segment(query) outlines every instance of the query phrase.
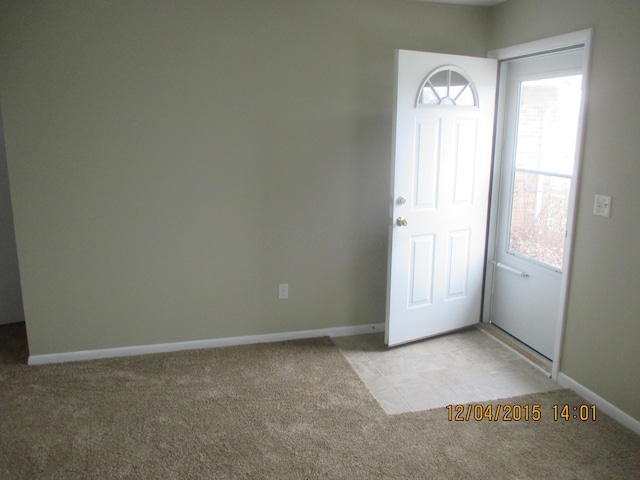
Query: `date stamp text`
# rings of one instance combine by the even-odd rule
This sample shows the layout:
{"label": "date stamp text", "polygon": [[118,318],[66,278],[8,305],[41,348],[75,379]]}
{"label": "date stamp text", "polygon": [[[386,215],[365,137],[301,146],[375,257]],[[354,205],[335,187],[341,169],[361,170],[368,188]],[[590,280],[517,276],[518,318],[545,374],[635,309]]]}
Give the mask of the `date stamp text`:
{"label": "date stamp text", "polygon": [[485,405],[479,404],[462,404],[450,405],[446,406],[448,421],[500,421],[504,422],[539,421],[549,413],[555,421],[567,421],[571,420],[582,421],[596,421],[596,406],[586,404],[578,405],[560,404],[551,406],[550,412],[544,413],[540,404],[512,404],[490,403]]}

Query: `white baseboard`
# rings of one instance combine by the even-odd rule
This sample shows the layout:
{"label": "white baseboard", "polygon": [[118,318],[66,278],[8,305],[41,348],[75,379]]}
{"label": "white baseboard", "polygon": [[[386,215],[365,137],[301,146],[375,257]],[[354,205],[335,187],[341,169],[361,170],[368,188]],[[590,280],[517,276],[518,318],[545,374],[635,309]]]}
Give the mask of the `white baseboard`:
{"label": "white baseboard", "polygon": [[596,405],[598,409],[602,411],[627,428],[640,435],[640,422],[582,385],[561,372],[558,375],[557,382],[563,386],[571,389],[591,403]]}
{"label": "white baseboard", "polygon": [[371,324],[310,330],[225,338],[181,342],[91,350],[39,355],[29,355],[28,365],[38,365],[96,359],[129,356],[156,353],[161,353],[187,350],[273,342],[326,336],[336,337],[380,332],[385,330],[385,323]]}

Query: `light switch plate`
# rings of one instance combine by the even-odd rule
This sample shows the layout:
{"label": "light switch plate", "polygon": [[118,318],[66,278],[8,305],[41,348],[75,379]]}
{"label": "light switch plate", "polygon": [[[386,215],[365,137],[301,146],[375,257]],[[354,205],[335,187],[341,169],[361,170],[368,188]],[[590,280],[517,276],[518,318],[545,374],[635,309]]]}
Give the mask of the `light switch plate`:
{"label": "light switch plate", "polygon": [[611,211],[611,206],[612,198],[611,196],[596,194],[595,196],[594,209],[593,214],[606,217],[610,217]]}

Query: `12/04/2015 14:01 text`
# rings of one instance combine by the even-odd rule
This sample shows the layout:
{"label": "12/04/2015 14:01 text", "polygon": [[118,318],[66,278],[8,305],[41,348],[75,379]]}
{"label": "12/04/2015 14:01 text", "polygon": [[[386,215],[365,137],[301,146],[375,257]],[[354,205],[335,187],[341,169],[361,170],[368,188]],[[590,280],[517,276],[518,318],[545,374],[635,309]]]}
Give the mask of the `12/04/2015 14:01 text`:
{"label": "12/04/2015 14:01 text", "polygon": [[[447,405],[447,419],[450,421],[540,421],[543,416],[541,405],[537,404],[469,404],[465,405]],[[596,406],[586,404],[574,406],[565,404],[563,405],[552,405],[551,409],[554,422],[555,421],[563,420],[596,421]]]}

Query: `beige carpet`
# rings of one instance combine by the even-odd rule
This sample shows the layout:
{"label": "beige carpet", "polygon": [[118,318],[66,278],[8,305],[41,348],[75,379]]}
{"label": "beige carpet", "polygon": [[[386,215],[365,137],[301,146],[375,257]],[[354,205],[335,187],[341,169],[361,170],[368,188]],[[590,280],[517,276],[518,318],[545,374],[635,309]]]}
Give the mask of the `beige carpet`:
{"label": "beige carpet", "polygon": [[35,367],[16,364],[0,364],[0,479],[232,479],[373,479],[377,478],[486,479],[628,479],[640,476],[640,438],[600,413],[596,422],[553,422],[551,404],[579,405],[583,400],[566,390],[511,399],[508,403],[541,404],[542,422],[448,422],[446,409],[387,416],[377,404],[329,338],[204,350]]}

